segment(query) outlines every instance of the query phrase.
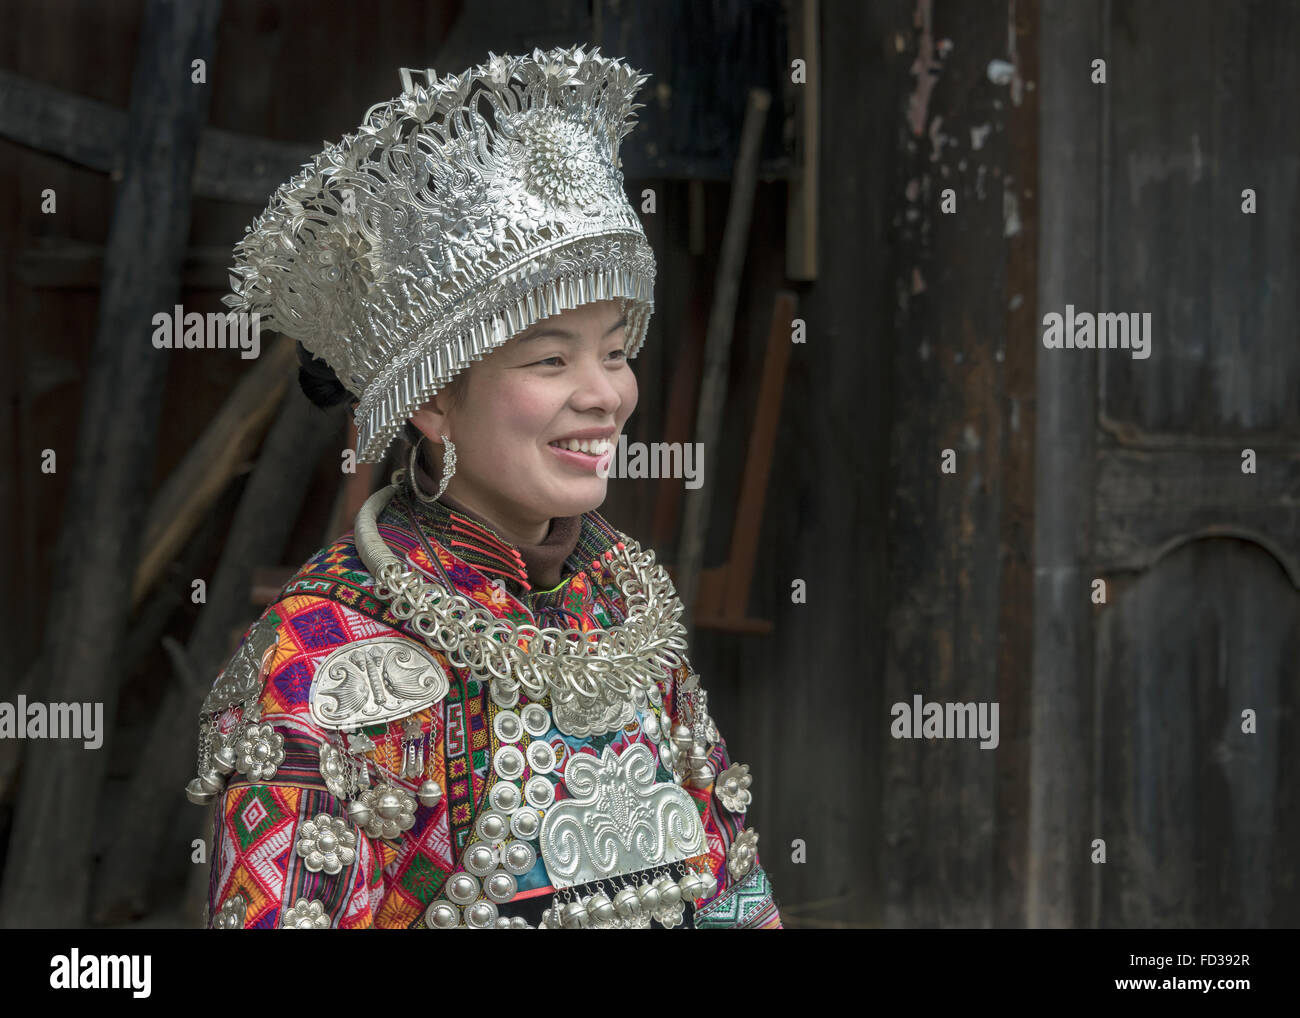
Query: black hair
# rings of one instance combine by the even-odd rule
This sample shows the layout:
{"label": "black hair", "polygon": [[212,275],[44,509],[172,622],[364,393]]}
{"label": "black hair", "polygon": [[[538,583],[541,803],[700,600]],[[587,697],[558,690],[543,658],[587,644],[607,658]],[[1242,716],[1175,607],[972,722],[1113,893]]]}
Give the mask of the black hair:
{"label": "black hair", "polygon": [[297,346],[299,365],[298,379],[300,387],[310,402],[324,410],[346,402],[356,402],[357,398],[340,382],[336,374],[325,361],[315,357],[298,341]]}

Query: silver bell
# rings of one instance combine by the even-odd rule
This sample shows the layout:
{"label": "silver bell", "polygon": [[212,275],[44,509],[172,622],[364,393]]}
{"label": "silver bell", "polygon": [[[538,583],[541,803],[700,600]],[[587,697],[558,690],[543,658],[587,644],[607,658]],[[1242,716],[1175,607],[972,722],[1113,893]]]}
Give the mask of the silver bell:
{"label": "silver bell", "polygon": [[234,771],[237,761],[236,755],[231,747],[223,745],[212,754],[215,769],[219,774],[228,775]]}
{"label": "silver bell", "polygon": [[562,926],[567,929],[586,928],[589,924],[589,917],[583,904],[577,901],[566,904],[562,911]]}
{"label": "silver bell", "polygon": [[677,883],[683,900],[693,902],[699,898],[702,885],[701,877],[694,872],[690,872]]}
{"label": "silver bell", "polygon": [[603,924],[613,922],[616,917],[616,911],[613,904],[605,893],[597,892],[586,903],[587,910],[593,921]]}
{"label": "silver bell", "polygon": [[199,776],[198,781],[201,788],[205,791],[215,794],[223,791],[225,785],[225,781],[224,777],[215,771],[209,771]]}
{"label": "silver bell", "polygon": [[215,796],[213,793],[204,790],[200,783],[200,779],[196,777],[189,782],[185,789],[185,793],[188,800],[196,805],[202,806],[211,803]]}
{"label": "silver bell", "polygon": [[417,797],[422,805],[432,808],[437,805],[442,796],[442,791],[438,783],[431,779],[427,779],[421,783],[417,792]]}
{"label": "silver bell", "polygon": [[616,914],[625,919],[635,919],[641,914],[642,905],[635,889],[628,887],[618,891],[613,900],[613,904]]}
{"label": "silver bell", "polygon": [[682,897],[681,892],[677,884],[671,877],[665,876],[657,882],[656,887],[659,892],[661,908],[672,909],[681,903]]}
{"label": "silver bell", "polygon": [[358,826],[365,827],[371,820],[373,815],[370,807],[360,800],[356,800],[348,804],[347,809],[347,814],[350,820]]}
{"label": "silver bell", "polygon": [[660,895],[656,886],[646,882],[638,889],[637,895],[642,907],[642,912],[647,914],[655,912],[660,908]]}

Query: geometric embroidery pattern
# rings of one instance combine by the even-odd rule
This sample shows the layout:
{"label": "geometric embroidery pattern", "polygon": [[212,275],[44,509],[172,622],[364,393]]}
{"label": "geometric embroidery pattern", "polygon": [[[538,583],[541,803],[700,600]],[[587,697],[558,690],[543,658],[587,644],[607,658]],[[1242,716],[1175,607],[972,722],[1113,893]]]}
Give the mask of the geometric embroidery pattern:
{"label": "geometric embroidery pattern", "polygon": [[769,878],[756,864],[743,880],[695,912],[695,929],[782,929]]}

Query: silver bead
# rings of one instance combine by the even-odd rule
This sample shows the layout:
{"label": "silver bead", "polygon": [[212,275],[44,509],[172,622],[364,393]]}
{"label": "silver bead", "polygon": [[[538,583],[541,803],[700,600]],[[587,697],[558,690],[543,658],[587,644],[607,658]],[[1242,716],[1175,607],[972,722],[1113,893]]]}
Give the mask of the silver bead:
{"label": "silver bead", "polygon": [[681,904],[682,898],[681,892],[677,884],[671,877],[665,876],[659,880],[655,886],[659,892],[661,909],[672,909]]}
{"label": "silver bead", "polygon": [[460,919],[459,909],[451,903],[445,900],[439,900],[430,904],[426,911],[426,923],[430,928],[441,929],[454,929],[459,925]]}
{"label": "silver bead", "polygon": [[541,824],[540,817],[537,811],[531,807],[522,807],[514,813],[511,819],[511,828],[516,837],[527,840],[534,838],[537,834]]}
{"label": "silver bead", "polygon": [[477,832],[483,840],[493,843],[501,840],[506,836],[508,829],[508,820],[501,814],[493,811],[489,811],[481,815],[476,823]]}
{"label": "silver bead", "polygon": [[422,805],[432,808],[436,806],[442,797],[442,790],[438,782],[431,779],[425,779],[418,788],[417,797]]}
{"label": "silver bead", "polygon": [[517,876],[523,875],[531,870],[536,862],[536,854],[534,849],[524,842],[516,841],[510,843],[504,850],[504,858],[502,864],[507,871]]}
{"label": "silver bead", "polygon": [[473,875],[465,873],[457,873],[449,880],[446,886],[446,892],[448,897],[457,904],[466,905],[478,897],[480,883]]}
{"label": "silver bead", "polygon": [[511,710],[503,710],[496,715],[493,722],[494,732],[500,741],[508,743],[515,743],[519,741],[522,735],[523,727],[519,714]]}
{"label": "silver bead", "polygon": [[660,895],[656,886],[646,882],[637,891],[638,898],[641,903],[643,913],[652,913],[658,910],[660,906]]}
{"label": "silver bead", "polygon": [[696,873],[692,872],[686,875],[677,883],[681,894],[681,900],[689,902],[693,902],[700,897],[700,891],[702,884],[700,877]]}
{"label": "silver bead", "polygon": [[489,793],[489,803],[492,809],[504,813],[509,814],[518,809],[521,803],[521,798],[519,790],[516,786],[507,782],[495,783]]}
{"label": "silver bead", "polygon": [[498,911],[496,905],[489,901],[479,901],[465,909],[465,920],[468,927],[481,929],[492,927],[498,916]]}
{"label": "silver bead", "polygon": [[561,920],[563,928],[568,929],[586,928],[589,924],[589,918],[585,908],[580,902],[569,902],[562,910],[562,916]]}
{"label": "silver bead", "polygon": [[356,800],[348,804],[347,811],[348,816],[351,821],[358,826],[364,827],[372,820],[372,809],[361,800]]}
{"label": "silver bead", "polygon": [[467,851],[464,860],[465,868],[475,875],[481,877],[486,876],[495,869],[497,862],[496,852],[490,845],[483,843],[476,843]]}
{"label": "silver bead", "polygon": [[512,899],[517,890],[517,883],[514,877],[503,870],[498,870],[490,875],[484,882],[484,894],[494,902],[505,903]]}

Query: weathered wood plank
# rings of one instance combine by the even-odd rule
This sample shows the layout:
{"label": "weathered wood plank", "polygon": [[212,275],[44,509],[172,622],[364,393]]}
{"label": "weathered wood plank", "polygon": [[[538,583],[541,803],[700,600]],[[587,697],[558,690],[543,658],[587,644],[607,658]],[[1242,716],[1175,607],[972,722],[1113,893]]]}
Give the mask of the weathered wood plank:
{"label": "weathered wood plank", "polygon": [[[1100,925],[1113,928],[1293,926],[1295,913],[1275,897],[1276,889],[1295,886],[1298,868],[1292,845],[1278,836],[1287,822],[1281,793],[1300,784],[1300,758],[1291,750],[1300,738],[1300,672],[1295,655],[1300,644],[1300,595],[1274,559],[1256,544],[1212,538],[1186,545],[1129,583],[1114,584],[1110,603],[1100,610],[1096,680],[1100,689],[1102,752],[1098,765],[1100,811],[1093,834],[1107,842],[1107,863],[1095,866],[1101,885]],[[1257,712],[1256,734],[1242,733],[1242,710]]]}
{"label": "weathered wood plank", "polygon": [[[1037,358],[1034,570],[1034,630],[1029,828],[1025,920],[1030,927],[1088,926],[1092,876],[1087,854],[1091,828],[1090,775],[1093,636],[1088,599],[1091,554],[1097,358],[1063,356],[1081,351],[1042,351]],[[1103,185],[1098,168],[1102,130],[1100,96],[1080,81],[1091,60],[1101,51],[1101,4],[1096,0],[1040,0],[1040,182],[1040,224],[1038,315],[1063,308],[1067,301],[1091,300],[1099,289],[1096,217]]]}
{"label": "weathered wood plank", "polygon": [[1276,557],[1295,585],[1300,589],[1300,451],[1276,449],[1257,450],[1257,474],[1243,474],[1241,450],[1207,448],[1150,450],[1104,449],[1097,455],[1096,519],[1096,554],[1100,569],[1148,569],[1175,547],[1199,535],[1237,535],[1257,541]]}

